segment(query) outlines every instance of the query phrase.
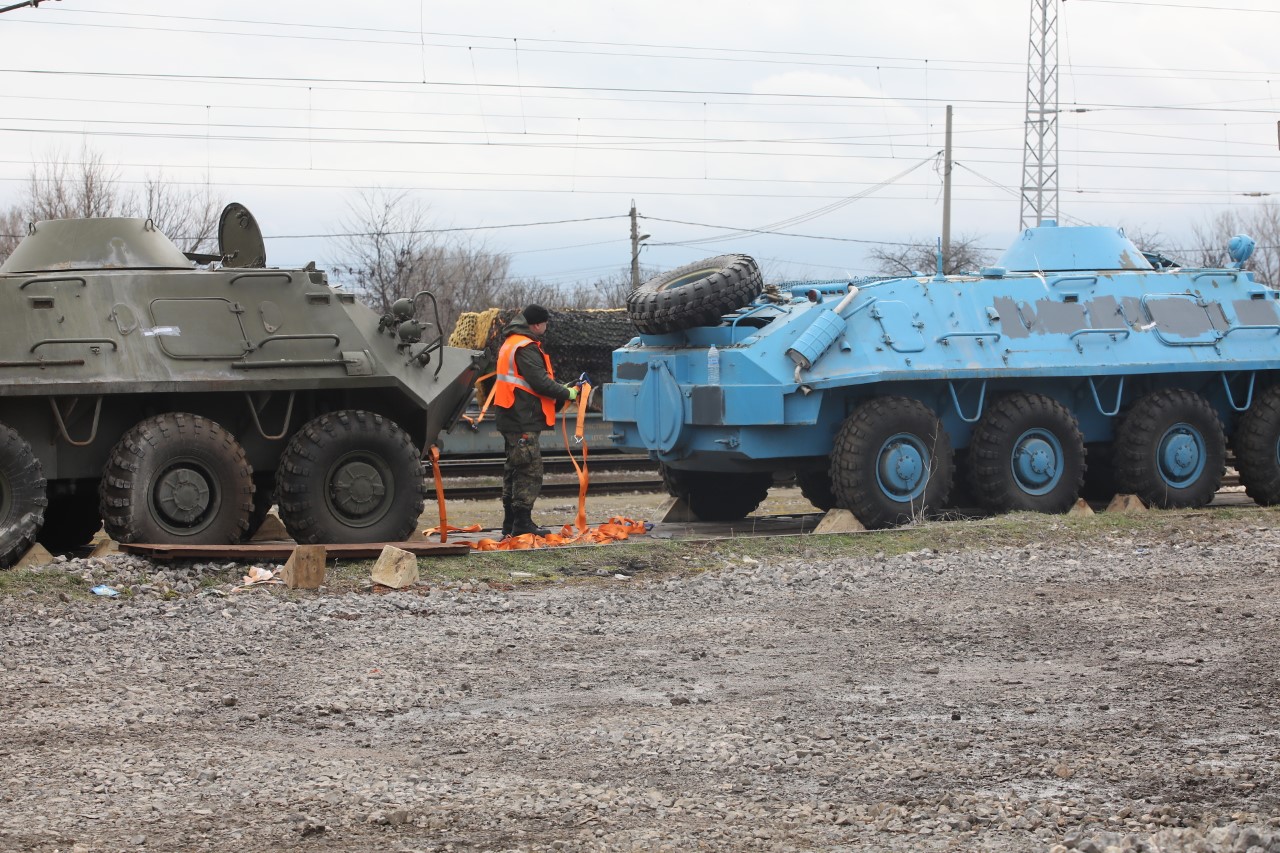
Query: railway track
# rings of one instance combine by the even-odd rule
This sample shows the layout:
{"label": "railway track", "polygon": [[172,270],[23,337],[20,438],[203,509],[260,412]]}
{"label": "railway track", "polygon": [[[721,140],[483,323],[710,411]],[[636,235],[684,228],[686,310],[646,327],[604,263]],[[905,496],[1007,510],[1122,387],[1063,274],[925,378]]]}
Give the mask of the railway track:
{"label": "railway track", "polygon": [[[608,479],[592,478],[589,492],[594,495],[662,492],[666,488],[660,477],[654,476],[653,464],[645,456],[626,460],[616,460],[613,465],[601,465],[589,458],[589,470],[593,475],[604,472],[634,472],[634,476]],[[454,467],[447,470],[442,463],[442,470],[446,475],[445,490],[447,498],[453,500],[498,500],[501,496],[501,484],[476,484],[468,482],[484,475],[501,477],[502,460],[468,460],[469,464],[473,462],[485,462],[491,467]],[[579,489],[578,481],[574,479],[545,480],[541,494],[548,497],[577,496]],[[571,474],[573,470],[570,462],[566,459],[555,460],[556,470],[547,465],[547,474]],[[1223,477],[1222,489],[1240,487],[1239,476],[1233,473]],[[637,463],[648,463],[648,467],[636,467]]]}

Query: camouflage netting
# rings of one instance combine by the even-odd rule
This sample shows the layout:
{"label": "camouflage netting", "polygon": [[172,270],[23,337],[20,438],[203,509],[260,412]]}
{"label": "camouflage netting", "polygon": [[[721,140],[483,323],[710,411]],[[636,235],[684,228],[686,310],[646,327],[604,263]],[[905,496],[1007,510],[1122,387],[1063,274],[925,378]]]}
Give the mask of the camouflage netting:
{"label": "camouflage netting", "polygon": [[[550,357],[558,380],[564,382],[572,381],[585,372],[597,386],[609,381],[612,371],[612,351],[632,339],[636,332],[624,309],[570,309],[551,311],[543,347]],[[481,373],[490,373],[496,366],[497,355],[503,339],[502,330],[521,309],[490,309],[483,312],[467,312],[460,316],[449,339],[449,345],[484,350],[486,356]],[[482,382],[482,395],[488,395],[490,381]]]}

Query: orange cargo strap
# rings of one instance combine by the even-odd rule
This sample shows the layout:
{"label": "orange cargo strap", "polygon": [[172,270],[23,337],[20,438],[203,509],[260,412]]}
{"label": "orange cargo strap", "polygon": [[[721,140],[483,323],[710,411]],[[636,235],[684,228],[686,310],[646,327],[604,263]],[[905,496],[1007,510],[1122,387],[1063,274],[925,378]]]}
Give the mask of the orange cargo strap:
{"label": "orange cargo strap", "polygon": [[584,438],[585,415],[592,388],[589,383],[584,382],[579,387],[575,436],[575,442],[582,446],[582,463],[580,467],[574,456],[568,437],[567,419],[561,419],[562,428],[567,452],[577,474],[579,482],[579,490],[578,509],[575,523],[580,534],[585,534],[587,530],[585,503],[589,482],[587,462],[588,446]]}
{"label": "orange cargo strap", "polygon": [[[489,393],[482,405],[478,414],[474,419],[463,413],[462,418],[474,429],[478,429],[479,425],[491,404],[497,389],[496,381],[491,388]],[[475,387],[485,380],[496,376],[496,371],[480,377],[475,380]]]}
{"label": "orange cargo strap", "polygon": [[473,533],[478,532],[483,528],[478,524],[462,527],[451,525],[447,522],[445,498],[439,460],[439,448],[432,444],[428,454],[433,471],[436,494],[439,510],[440,526],[427,529],[423,535],[428,538],[439,531],[441,544],[447,542],[447,536],[449,531]]}

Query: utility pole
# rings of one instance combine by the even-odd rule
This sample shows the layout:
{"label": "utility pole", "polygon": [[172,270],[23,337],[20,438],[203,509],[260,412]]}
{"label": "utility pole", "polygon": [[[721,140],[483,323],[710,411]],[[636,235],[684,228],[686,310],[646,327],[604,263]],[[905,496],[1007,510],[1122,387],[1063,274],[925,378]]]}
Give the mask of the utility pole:
{"label": "utility pole", "polygon": [[634,200],[632,200],[630,211],[631,266],[630,266],[632,291],[640,287],[639,257],[642,241],[648,239],[650,235],[640,233],[638,225],[638,216]]}
{"label": "utility pole", "polygon": [[951,220],[952,173],[952,117],[953,109],[951,105],[947,105],[946,110],[944,158],[943,218],[942,223],[942,243],[941,250],[943,258],[943,268],[944,272],[949,268]]}
{"label": "utility pole", "polygon": [[1058,81],[1056,25],[1056,0],[1031,0],[1031,16],[1028,52],[1025,129],[1020,225],[1022,229],[1039,225],[1046,218],[1057,219],[1059,202],[1058,180]]}

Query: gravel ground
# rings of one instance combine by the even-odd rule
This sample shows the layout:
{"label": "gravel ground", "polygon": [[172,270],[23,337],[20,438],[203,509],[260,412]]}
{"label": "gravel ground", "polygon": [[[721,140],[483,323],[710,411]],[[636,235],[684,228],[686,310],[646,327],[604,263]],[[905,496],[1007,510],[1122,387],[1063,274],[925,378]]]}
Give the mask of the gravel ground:
{"label": "gravel ground", "polygon": [[[1026,517],[862,536],[615,545],[590,562],[553,555],[453,558],[493,582],[439,577],[412,590],[380,595],[356,585],[305,593],[273,587],[230,593],[246,566],[153,564],[126,556],[62,562],[0,585],[0,850],[561,850],[1191,851],[1280,852],[1277,673],[1280,513],[1253,510],[1074,521]],[[102,581],[131,593],[116,599],[91,598],[83,590]],[[509,572],[526,568],[554,577],[536,585]]]}

